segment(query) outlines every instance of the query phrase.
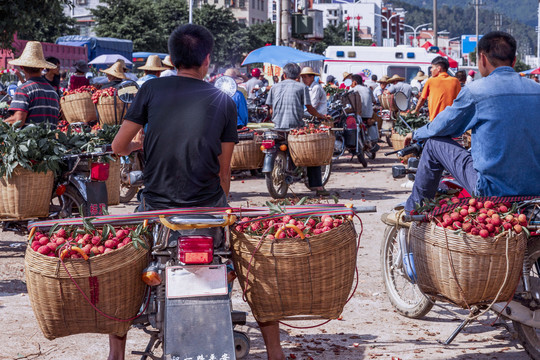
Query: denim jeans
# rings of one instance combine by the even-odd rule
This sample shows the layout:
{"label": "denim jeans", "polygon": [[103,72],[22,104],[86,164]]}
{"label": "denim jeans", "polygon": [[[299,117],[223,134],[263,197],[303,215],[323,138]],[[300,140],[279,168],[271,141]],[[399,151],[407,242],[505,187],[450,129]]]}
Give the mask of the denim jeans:
{"label": "denim jeans", "polygon": [[453,175],[456,181],[460,184],[471,194],[475,193],[478,176],[477,172],[473,166],[473,161],[470,152],[465,149],[449,137],[435,137],[427,140],[425,143],[418,167],[412,192],[405,205],[405,210],[410,211],[414,210],[416,204],[421,204],[423,199],[433,199],[436,194],[442,174],[445,169]]}

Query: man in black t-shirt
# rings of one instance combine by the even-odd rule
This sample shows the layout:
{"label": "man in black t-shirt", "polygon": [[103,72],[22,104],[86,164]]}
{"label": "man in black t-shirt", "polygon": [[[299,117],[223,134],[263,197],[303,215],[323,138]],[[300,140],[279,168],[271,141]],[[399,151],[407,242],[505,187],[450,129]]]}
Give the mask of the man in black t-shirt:
{"label": "man in black t-shirt", "polygon": [[[238,140],[236,125],[237,120],[236,105],[231,98],[210,84],[202,81],[208,70],[213,43],[212,35],[206,28],[196,25],[184,25],[176,29],[169,38],[169,52],[173,63],[177,69],[177,76],[152,79],[143,84],[127,113],[124,121],[112,145],[116,154],[127,155],[142,147],[142,142],[134,140],[145,126],[144,149],[145,162],[143,199],[139,210],[155,210],[179,207],[202,206],[227,206],[227,197],[230,186],[230,164],[234,145]],[[109,360],[124,360],[126,337],[109,336],[110,347]]]}

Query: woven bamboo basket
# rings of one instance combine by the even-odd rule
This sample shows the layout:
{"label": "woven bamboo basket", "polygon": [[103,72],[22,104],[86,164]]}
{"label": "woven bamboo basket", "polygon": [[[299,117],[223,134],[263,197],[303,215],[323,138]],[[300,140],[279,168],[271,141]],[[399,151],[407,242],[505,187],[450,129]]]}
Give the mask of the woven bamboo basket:
{"label": "woven bamboo basket", "polygon": [[[291,238],[279,240],[264,240],[259,250],[256,249],[261,239],[233,231],[232,243],[233,259],[238,278],[254,317],[261,322],[288,319],[292,317],[336,319],[340,315],[347,300],[352,287],[356,263],[356,233],[352,222],[348,221],[340,226],[325,233],[302,240],[298,238]],[[248,284],[246,289],[246,277],[248,277]],[[250,260],[252,264],[248,273]]]}
{"label": "woven bamboo basket", "polygon": [[130,319],[137,314],[143,301],[146,286],[140,276],[148,261],[148,251],[140,246],[137,250],[131,243],[121,248],[106,254],[90,258],[87,262],[83,259],[65,259],[64,262],[73,279],[71,279],[58,258],[41,255],[28,247],[25,256],[25,269],[28,293],[33,310],[39,325],[45,337],[50,340],[65,336],[82,333],[98,333],[124,336],[127,332],[133,321],[119,321],[110,319],[97,312],[87,301],[75,285],[74,281],[102,313],[120,319]]}
{"label": "woven bamboo basket", "polygon": [[[115,97],[101,97],[96,105],[97,111],[99,115],[99,121],[101,125],[106,124],[113,125],[122,123],[123,119],[125,104],[116,96],[116,107],[115,104]],[[115,115],[115,110],[116,112],[116,118]]]}
{"label": "woven bamboo basket", "polygon": [[334,148],[335,138],[334,134],[327,132],[329,133],[324,133],[300,135],[289,135],[288,140],[289,150],[293,161],[296,166],[303,166],[310,167],[326,165],[330,164],[332,157]]}
{"label": "woven bamboo basket", "polygon": [[109,177],[105,182],[107,190],[108,201],[108,205],[118,205],[120,201],[120,195],[121,173],[120,175],[121,169],[121,165],[119,159],[114,160],[109,163]]}
{"label": "woven bamboo basket", "polygon": [[394,98],[394,94],[384,94],[380,95],[379,100],[383,109],[394,111],[398,111],[398,109],[395,103]]}
{"label": "woven bamboo basket", "polygon": [[[405,136],[401,135],[397,133],[392,133],[391,138],[393,149],[396,151],[403,149],[405,146]],[[399,157],[399,159],[406,163],[409,158],[413,157],[413,154],[410,154],[403,157]]]}
{"label": "woven bamboo basket", "polygon": [[233,151],[231,162],[231,170],[249,170],[261,168],[263,163],[264,158],[264,154],[260,148],[262,142],[256,138],[252,140],[243,140],[236,144]]}
{"label": "woven bamboo basket", "polygon": [[[418,286],[425,294],[444,299],[464,308],[474,305],[490,303],[497,298],[497,301],[507,301],[512,297],[515,289],[518,284],[522,268],[527,239],[524,233],[517,234],[505,232],[494,238],[486,238],[463,234],[458,235],[453,231],[439,227],[432,223],[413,223],[410,231],[411,245],[418,281]],[[508,265],[506,257],[506,249],[508,241]]]}
{"label": "woven bamboo basket", "polygon": [[54,182],[54,176],[53,172],[39,173],[25,169],[19,166],[14,171],[10,178],[4,176],[0,178],[0,218],[17,220],[40,217],[45,217],[49,215],[49,209]]}
{"label": "woven bamboo basket", "polygon": [[97,116],[96,109],[92,101],[90,92],[86,92],[82,93],[79,93],[63,96],[60,100],[61,109],[64,115],[66,120],[70,123],[78,122],[82,122],[86,123],[97,120]]}

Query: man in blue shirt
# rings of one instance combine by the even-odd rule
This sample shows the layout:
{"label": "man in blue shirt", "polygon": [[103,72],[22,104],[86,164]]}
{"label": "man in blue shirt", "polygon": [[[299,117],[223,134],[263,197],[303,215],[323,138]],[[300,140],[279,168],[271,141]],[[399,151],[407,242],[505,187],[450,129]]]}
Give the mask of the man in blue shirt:
{"label": "man in blue shirt", "polygon": [[[425,142],[412,193],[405,205],[405,211],[411,211],[425,199],[434,199],[443,170],[448,170],[469,193],[480,196],[540,195],[540,183],[538,179],[540,172],[540,140],[537,136],[540,132],[540,85],[528,79],[520,77],[512,68],[516,60],[516,40],[510,35],[503,32],[490,32],[482,37],[478,45],[478,66],[483,78],[468,85],[462,89],[453,104],[437,115],[434,121],[408,135],[405,144],[412,140]],[[451,139],[462,134],[468,130],[472,130],[471,151],[467,151]]]}

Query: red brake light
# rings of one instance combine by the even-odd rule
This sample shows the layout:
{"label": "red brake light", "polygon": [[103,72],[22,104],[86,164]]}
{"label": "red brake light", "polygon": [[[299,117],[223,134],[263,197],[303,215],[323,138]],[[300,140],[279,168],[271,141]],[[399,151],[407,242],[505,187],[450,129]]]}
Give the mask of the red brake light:
{"label": "red brake light", "polygon": [[109,175],[109,164],[105,163],[92,163],[91,166],[91,180],[96,181],[105,181],[108,179]]}
{"label": "red brake light", "polygon": [[262,145],[265,149],[269,149],[275,146],[275,140],[264,140],[262,141]]}
{"label": "red brake light", "polygon": [[206,236],[181,236],[178,240],[178,260],[184,264],[208,264],[212,262],[213,256],[213,238]]}
{"label": "red brake light", "polygon": [[66,190],[66,186],[62,184],[61,184],[57,187],[56,192],[57,196],[60,196],[64,194]]}
{"label": "red brake light", "polygon": [[347,129],[356,129],[357,127],[355,118],[351,116],[348,116],[346,120],[346,125]]}

